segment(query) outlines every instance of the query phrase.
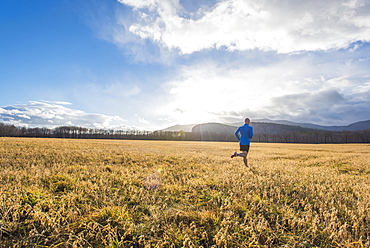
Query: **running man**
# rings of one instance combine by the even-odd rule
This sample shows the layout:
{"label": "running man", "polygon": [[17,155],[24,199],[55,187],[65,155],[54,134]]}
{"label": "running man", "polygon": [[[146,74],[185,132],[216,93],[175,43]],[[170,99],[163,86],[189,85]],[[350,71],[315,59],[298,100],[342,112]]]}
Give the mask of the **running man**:
{"label": "running man", "polygon": [[250,120],[251,119],[247,118],[245,120],[245,124],[237,129],[234,134],[239,141],[241,153],[234,152],[234,154],[230,157],[233,158],[237,156],[243,157],[243,160],[246,167],[249,167],[248,164],[247,156],[249,151],[250,145],[250,140],[253,136],[253,128],[250,124]]}

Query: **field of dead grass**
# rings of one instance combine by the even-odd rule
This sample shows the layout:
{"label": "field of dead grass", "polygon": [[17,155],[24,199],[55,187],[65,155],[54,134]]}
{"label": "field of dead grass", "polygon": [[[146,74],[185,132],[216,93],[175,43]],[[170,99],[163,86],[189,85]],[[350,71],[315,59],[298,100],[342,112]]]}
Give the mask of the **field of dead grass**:
{"label": "field of dead grass", "polygon": [[151,141],[41,139],[0,138],[0,247],[370,247],[370,144],[325,145],[275,144],[252,143],[249,157],[250,169],[244,166],[241,158],[230,159],[230,155],[239,147],[236,143]]}

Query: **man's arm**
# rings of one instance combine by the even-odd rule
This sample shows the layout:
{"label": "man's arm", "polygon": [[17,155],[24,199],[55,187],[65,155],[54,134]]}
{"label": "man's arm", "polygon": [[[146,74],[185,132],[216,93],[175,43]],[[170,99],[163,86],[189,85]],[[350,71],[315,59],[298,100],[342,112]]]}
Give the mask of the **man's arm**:
{"label": "man's arm", "polygon": [[240,141],[239,130],[240,132],[239,127],[234,133],[234,134],[239,141]]}
{"label": "man's arm", "polygon": [[253,131],[253,127],[250,127],[250,137],[251,139],[254,135]]}

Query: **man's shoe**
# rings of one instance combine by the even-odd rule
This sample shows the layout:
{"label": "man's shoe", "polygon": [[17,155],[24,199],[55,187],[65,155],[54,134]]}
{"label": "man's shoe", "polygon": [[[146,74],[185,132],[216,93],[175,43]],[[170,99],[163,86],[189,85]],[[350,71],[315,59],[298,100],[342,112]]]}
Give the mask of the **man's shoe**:
{"label": "man's shoe", "polygon": [[233,158],[237,156],[237,153],[235,151],[234,154],[231,155],[231,158]]}

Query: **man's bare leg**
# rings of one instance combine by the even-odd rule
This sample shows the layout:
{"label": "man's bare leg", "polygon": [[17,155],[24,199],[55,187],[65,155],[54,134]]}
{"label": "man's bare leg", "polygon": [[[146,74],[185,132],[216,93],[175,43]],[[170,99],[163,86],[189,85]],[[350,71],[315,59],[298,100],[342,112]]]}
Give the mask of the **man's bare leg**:
{"label": "man's bare leg", "polygon": [[246,167],[249,167],[248,164],[247,156],[246,156],[242,158],[244,159],[243,160]]}
{"label": "man's bare leg", "polygon": [[250,167],[248,166],[248,162],[247,157],[248,153],[243,151],[243,152],[238,154],[238,156],[243,157],[243,161],[246,167]]}

